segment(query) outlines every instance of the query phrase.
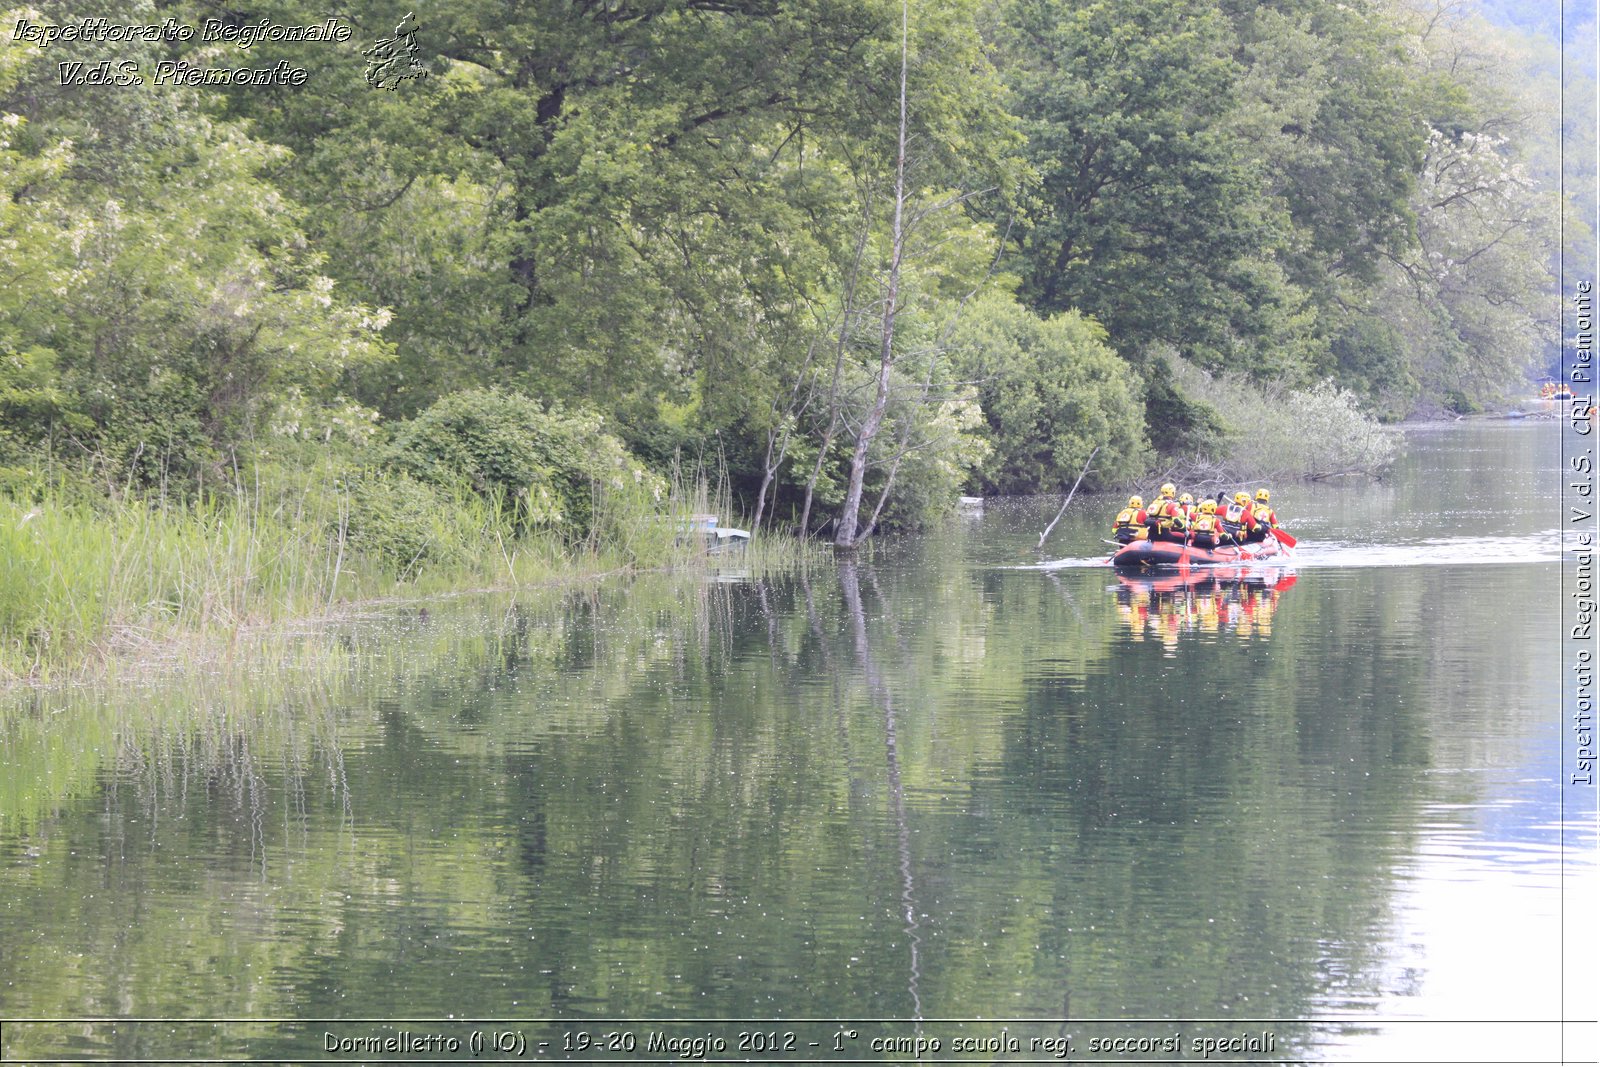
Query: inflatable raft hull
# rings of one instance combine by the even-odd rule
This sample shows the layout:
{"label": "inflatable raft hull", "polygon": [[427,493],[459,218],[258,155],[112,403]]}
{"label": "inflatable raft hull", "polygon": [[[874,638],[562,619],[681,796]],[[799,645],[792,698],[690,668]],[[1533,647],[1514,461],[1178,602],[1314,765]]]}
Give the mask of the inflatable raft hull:
{"label": "inflatable raft hull", "polygon": [[[1277,540],[1270,536],[1265,541],[1235,546],[1229,545],[1216,548],[1204,548],[1190,544],[1187,549],[1187,562],[1191,565],[1236,564],[1283,557],[1288,553]],[[1146,569],[1156,567],[1178,566],[1183,562],[1185,547],[1182,543],[1163,541],[1138,540],[1120,548],[1110,559],[1111,564],[1118,569]]]}

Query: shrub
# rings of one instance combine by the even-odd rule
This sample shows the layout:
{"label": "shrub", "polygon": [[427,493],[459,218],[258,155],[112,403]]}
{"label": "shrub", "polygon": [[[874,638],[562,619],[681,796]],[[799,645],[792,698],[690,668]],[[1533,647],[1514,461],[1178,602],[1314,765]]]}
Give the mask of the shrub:
{"label": "shrub", "polygon": [[349,547],[405,580],[415,577],[426,564],[453,563],[466,559],[479,531],[453,494],[400,472],[358,474],[348,480],[340,520]]}
{"label": "shrub", "polygon": [[1377,318],[1357,317],[1346,323],[1331,339],[1330,352],[1336,361],[1340,379],[1361,392],[1369,404],[1383,417],[1392,421],[1403,417],[1414,406],[1419,394],[1418,384],[1408,369],[1403,338],[1395,328]]}
{"label": "shrub", "polygon": [[1145,413],[1153,442],[1162,453],[1168,455],[1183,455],[1213,451],[1214,441],[1227,434],[1227,428],[1217,411],[1205,402],[1186,396],[1175,387],[1172,380],[1172,366],[1166,357],[1156,356],[1150,362],[1145,392]]}
{"label": "shrub", "polygon": [[1365,411],[1356,394],[1326,379],[1304,388],[1292,388],[1282,384],[1256,385],[1240,373],[1212,375],[1180,360],[1173,360],[1173,386],[1187,398],[1217,410],[1225,428],[1196,457],[1203,464],[1215,465],[1239,477],[1287,476],[1313,478],[1356,473],[1379,473],[1393,461],[1398,434],[1384,427]]}
{"label": "shrub", "polygon": [[1042,320],[1004,294],[976,300],[951,335],[950,347],[961,376],[976,383],[993,453],[982,469],[982,488],[1001,493],[1039,492],[1071,484],[1094,449],[1099,446],[1090,483],[1132,477],[1144,468],[1148,452],[1136,374],[1106,343],[1102,327],[1074,311]]}
{"label": "shrub", "polygon": [[633,494],[641,491],[654,498],[662,493],[661,481],[638,464],[617,439],[604,431],[598,415],[550,410],[524,395],[476,389],[446,396],[400,428],[388,454],[397,468],[437,487],[464,486],[499,509],[522,528],[547,527],[572,540],[588,535],[596,525],[595,500],[609,493]]}

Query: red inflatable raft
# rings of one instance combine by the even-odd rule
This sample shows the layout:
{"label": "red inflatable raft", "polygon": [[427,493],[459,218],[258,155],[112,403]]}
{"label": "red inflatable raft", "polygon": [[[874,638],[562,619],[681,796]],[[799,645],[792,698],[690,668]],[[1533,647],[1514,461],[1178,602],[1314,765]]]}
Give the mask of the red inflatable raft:
{"label": "red inflatable raft", "polygon": [[1265,541],[1212,548],[1204,548],[1191,544],[1187,546],[1180,542],[1141,540],[1132,542],[1122,547],[1111,556],[1110,563],[1120,569],[1142,569],[1167,566],[1221,564],[1237,564],[1256,560],[1277,559],[1287,556],[1287,549],[1270,534]]}

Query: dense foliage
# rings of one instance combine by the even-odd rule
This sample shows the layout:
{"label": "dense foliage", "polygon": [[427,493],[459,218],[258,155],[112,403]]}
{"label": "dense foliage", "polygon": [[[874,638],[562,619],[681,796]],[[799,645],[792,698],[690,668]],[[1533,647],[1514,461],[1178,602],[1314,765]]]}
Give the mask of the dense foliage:
{"label": "dense foliage", "polygon": [[977,303],[962,320],[950,341],[953,355],[965,376],[983,383],[978,396],[996,452],[978,471],[984,489],[1000,493],[1029,493],[1044,485],[1070,484],[1097,447],[1106,455],[1096,458],[1096,468],[1110,478],[1134,478],[1143,471],[1148,451],[1136,374],[1105,344],[1106,331],[1074,310],[1044,321],[1002,295]]}
{"label": "dense foliage", "polygon": [[576,537],[590,530],[596,494],[637,489],[653,497],[661,497],[664,488],[629,456],[619,440],[602,430],[598,418],[545,411],[539,403],[521,395],[481,390],[450,394],[401,427],[385,458],[397,469],[443,489],[462,485],[527,526],[546,526]]}
{"label": "dense foliage", "polygon": [[[3,17],[0,94],[0,490],[26,494],[66,470],[106,489],[200,499],[292,440],[327,444],[364,496],[370,539],[388,486],[398,527],[463,487],[537,525],[582,538],[596,489],[621,471],[638,486],[684,454],[726,465],[736,500],[755,521],[825,529],[858,491],[861,527],[915,523],[960,491],[1045,492],[1068,482],[1097,447],[1090,484],[1129,479],[1158,454],[1167,463],[1234,429],[1167,372],[1173,361],[1230,375],[1231,389],[1390,419],[1445,405],[1466,411],[1527,388],[1527,369],[1547,352],[1559,186],[1553,47],[1449,5],[1417,9],[1407,0],[915,0],[639,0],[498,7],[468,3],[422,14],[414,40],[426,74],[383,92],[367,84],[363,51],[394,32],[405,8],[363,0],[339,16],[349,41],[41,40],[15,28],[80,24],[79,9],[56,2]],[[327,16],[305,0],[249,0],[224,12],[189,0],[115,0],[96,9],[112,25],[310,26]],[[160,62],[210,69],[304,67],[301,85],[155,85]],[[104,62],[113,73],[135,63],[141,85],[76,84],[70,74]],[[376,552],[401,564],[418,536],[415,530]]]}

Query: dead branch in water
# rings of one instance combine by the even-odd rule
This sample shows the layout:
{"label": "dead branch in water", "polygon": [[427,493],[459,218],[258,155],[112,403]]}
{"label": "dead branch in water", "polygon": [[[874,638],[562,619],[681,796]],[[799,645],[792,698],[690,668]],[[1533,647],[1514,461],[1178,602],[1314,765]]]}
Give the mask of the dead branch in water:
{"label": "dead branch in water", "polygon": [[1097,445],[1086,461],[1077,479],[1068,494],[1056,516],[1041,534],[1036,549],[1041,548],[1052,530],[1064,513],[1083,478],[1086,474],[1093,459],[1100,449]]}

